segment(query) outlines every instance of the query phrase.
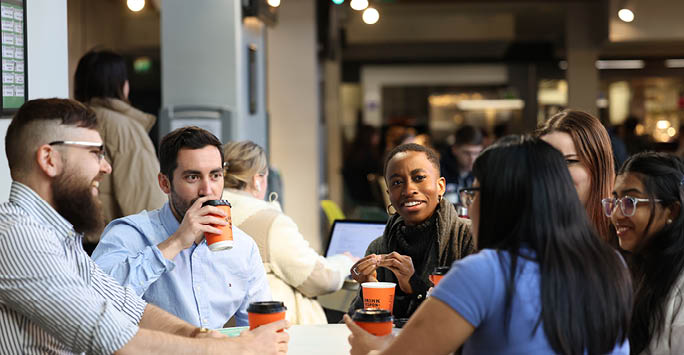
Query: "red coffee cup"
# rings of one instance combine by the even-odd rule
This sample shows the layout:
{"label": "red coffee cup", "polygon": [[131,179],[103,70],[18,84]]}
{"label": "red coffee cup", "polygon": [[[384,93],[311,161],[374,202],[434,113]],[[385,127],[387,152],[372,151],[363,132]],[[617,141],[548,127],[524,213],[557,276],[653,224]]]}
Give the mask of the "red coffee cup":
{"label": "red coffee cup", "polygon": [[376,336],[382,336],[390,334],[392,332],[393,318],[389,311],[382,309],[357,309],[352,316],[352,320],[363,329]]}
{"label": "red coffee cup", "polygon": [[430,281],[435,285],[433,286],[437,286],[438,284],[444,276],[445,275],[447,274],[451,267],[447,266],[437,266],[429,277]]}
{"label": "red coffee cup", "polygon": [[209,249],[213,251],[217,251],[229,249],[233,248],[232,220],[231,215],[231,204],[226,200],[208,200],[203,203],[202,207],[209,205],[222,209],[226,213],[226,217],[222,217],[218,215],[212,214],[210,215],[220,218],[224,218],[228,224],[224,226],[211,225],[216,228],[221,229],[222,233],[221,234],[205,233],[205,238],[207,242]]}
{"label": "red coffee cup", "polygon": [[254,302],[250,303],[247,309],[248,315],[248,319],[250,330],[257,328],[259,326],[268,324],[280,320],[285,319],[287,307],[286,309],[283,302],[277,301],[264,301],[260,302]]}

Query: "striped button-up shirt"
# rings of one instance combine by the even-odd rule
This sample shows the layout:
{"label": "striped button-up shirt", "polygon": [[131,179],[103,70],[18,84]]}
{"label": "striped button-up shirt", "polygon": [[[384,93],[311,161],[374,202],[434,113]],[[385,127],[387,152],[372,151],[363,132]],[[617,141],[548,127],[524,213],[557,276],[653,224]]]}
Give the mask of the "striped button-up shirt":
{"label": "striped button-up shirt", "polygon": [[122,347],[136,334],[146,303],[129,288],[125,288],[103,272],[82,249],[82,235],[33,190],[18,182],[13,181],[8,202],[0,204],[0,354],[69,354],[73,353],[110,354]]}

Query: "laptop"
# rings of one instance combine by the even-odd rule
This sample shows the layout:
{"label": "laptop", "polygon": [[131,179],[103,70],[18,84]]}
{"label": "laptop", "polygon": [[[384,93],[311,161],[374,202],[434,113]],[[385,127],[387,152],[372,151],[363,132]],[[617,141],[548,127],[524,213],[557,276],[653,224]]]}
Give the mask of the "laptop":
{"label": "laptop", "polygon": [[384,231],[386,222],[379,222],[356,220],[335,220],[331,228],[328,246],[326,253],[326,257],[343,253],[348,252],[354,256],[359,258],[363,258],[368,247],[371,242],[382,235]]}

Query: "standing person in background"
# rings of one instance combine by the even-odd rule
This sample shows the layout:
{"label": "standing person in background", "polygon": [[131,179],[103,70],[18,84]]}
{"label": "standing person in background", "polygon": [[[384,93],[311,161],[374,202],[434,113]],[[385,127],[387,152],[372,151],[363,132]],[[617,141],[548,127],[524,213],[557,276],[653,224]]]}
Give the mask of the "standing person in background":
{"label": "standing person in background", "polygon": [[258,144],[248,141],[227,143],[224,147],[226,166],[224,177],[225,183],[224,197],[233,205],[232,220],[234,224],[249,234],[256,242],[259,248],[274,299],[284,302],[287,308],[286,319],[295,324],[327,324],[325,313],[315,297],[327,293],[340,290],[354,260],[351,256],[339,255],[324,258],[308,245],[294,221],[283,213],[278,202],[264,200],[267,187],[268,164],[265,152]]}
{"label": "standing person in background", "polygon": [[[153,210],[161,207],[167,199],[158,186],[156,177],[159,170],[159,165],[153,145],[147,134],[157,120],[154,116],[135,109],[128,101],[129,87],[125,60],[121,55],[108,51],[90,51],[81,58],[76,69],[74,81],[74,93],[77,100],[84,103],[94,110],[98,118],[98,130],[104,141],[107,158],[112,166],[113,172],[103,178],[100,187],[100,198],[103,204],[105,223],[121,217],[137,213],[143,210]],[[91,253],[99,240],[100,232],[86,235],[85,249]]]}
{"label": "standing person in background", "polygon": [[440,165],[441,165],[441,176],[446,179],[446,192],[444,197],[452,203],[459,204],[458,192],[461,188],[465,188],[471,186],[474,179],[471,172],[475,159],[483,148],[483,135],[480,129],[470,125],[463,125],[454,132],[454,142],[447,151],[442,154]]}
{"label": "standing person in background", "polygon": [[681,209],[684,198],[684,165],[680,159],[669,154],[647,152],[637,154],[628,159],[618,173],[612,195],[602,201],[605,212],[610,218],[617,231],[621,248],[631,253],[629,262],[634,282],[635,300],[629,337],[632,354],[657,355],[675,355],[684,354],[684,216]]}
{"label": "standing person in background", "polygon": [[601,199],[609,194],[612,189],[615,176],[613,152],[610,139],[607,131],[597,118],[584,112],[575,110],[565,110],[551,117],[536,131],[536,135],[561,152],[564,156],[580,200],[599,235],[604,240],[617,248],[617,239],[614,232],[610,230],[610,222],[601,209]]}

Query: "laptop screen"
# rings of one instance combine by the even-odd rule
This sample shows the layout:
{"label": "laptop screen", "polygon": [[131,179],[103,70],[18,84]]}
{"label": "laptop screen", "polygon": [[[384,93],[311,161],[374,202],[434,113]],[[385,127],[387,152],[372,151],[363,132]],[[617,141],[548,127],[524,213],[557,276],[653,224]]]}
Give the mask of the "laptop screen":
{"label": "laptop screen", "polygon": [[353,256],[361,258],[364,257],[367,248],[371,242],[382,235],[385,228],[385,222],[356,221],[352,220],[336,220],[332,227],[326,257],[339,254],[346,252],[350,252]]}

